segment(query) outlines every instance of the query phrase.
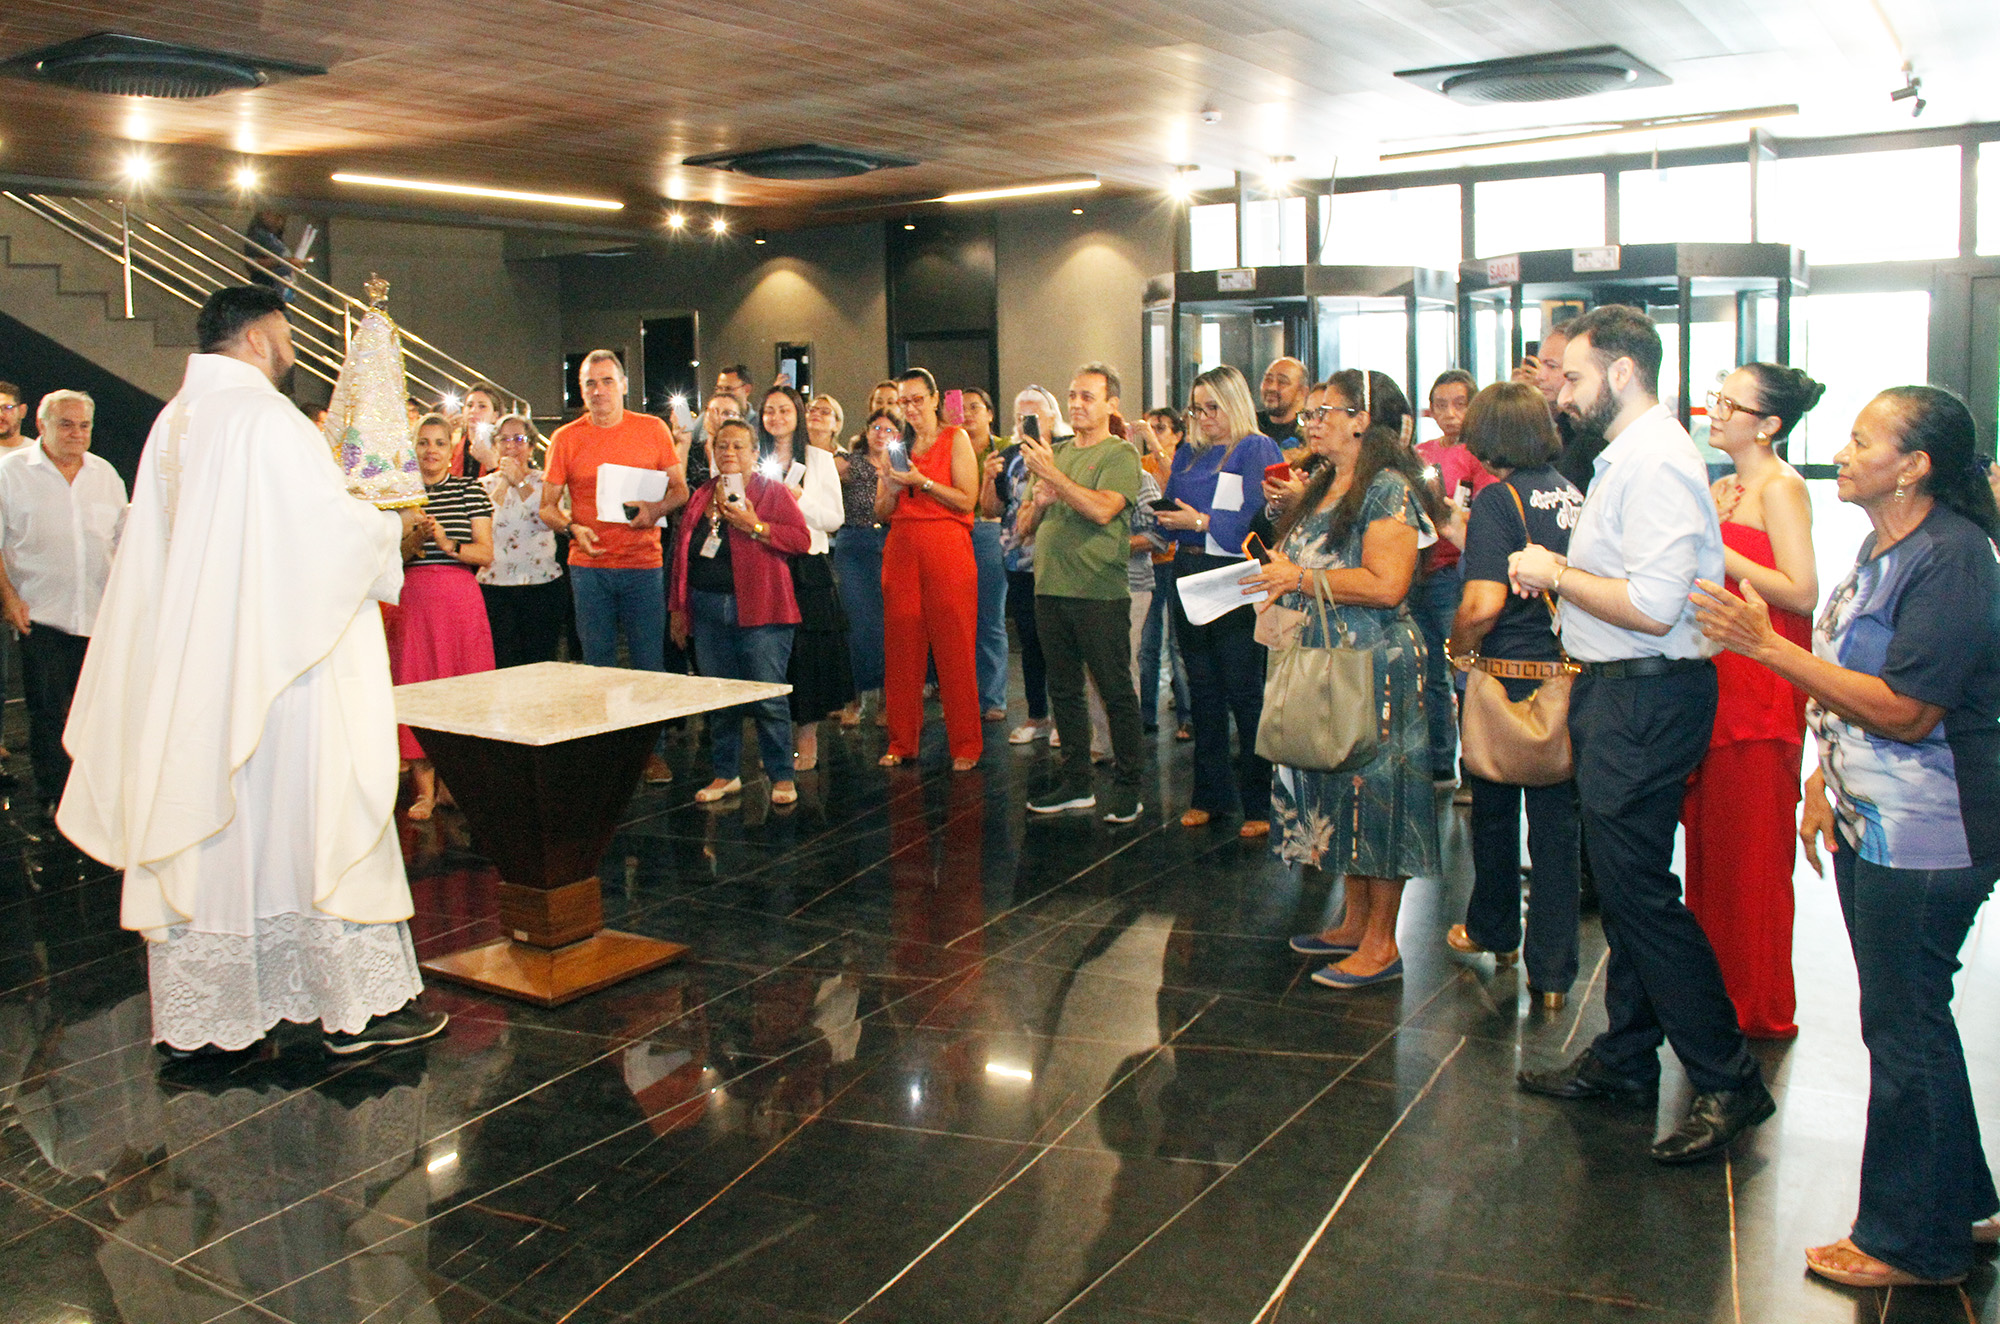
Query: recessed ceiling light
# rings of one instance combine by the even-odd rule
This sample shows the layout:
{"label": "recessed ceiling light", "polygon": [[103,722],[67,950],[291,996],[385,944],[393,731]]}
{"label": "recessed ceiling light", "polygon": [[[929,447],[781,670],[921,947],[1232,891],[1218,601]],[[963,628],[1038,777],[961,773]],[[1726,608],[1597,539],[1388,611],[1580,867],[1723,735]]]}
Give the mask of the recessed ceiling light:
{"label": "recessed ceiling light", "polygon": [[679,212],[671,212],[666,217],[666,223],[670,229],[679,230],[686,226],[686,218],[684,214]]}
{"label": "recessed ceiling light", "polygon": [[260,181],[258,173],[253,167],[247,165],[237,168],[234,177],[234,181],[237,188],[244,191],[250,191],[256,189]]}
{"label": "recessed ceiling light", "polygon": [[623,201],[548,194],[430,181],[362,175],[340,172],[330,176],[336,182],[444,194],[614,211],[623,209]]}
{"label": "recessed ceiling light", "polygon": [[710,228],[712,232],[719,235],[727,232],[728,226],[727,220],[721,217],[717,217],[711,220]]}
{"label": "recessed ceiling light", "polygon": [[141,184],[150,181],[154,172],[154,162],[142,152],[131,152],[125,159],[122,166],[123,177],[130,183]]}
{"label": "recessed ceiling light", "polygon": [[902,228],[906,231],[913,231],[917,228],[914,222],[905,222]]}
{"label": "recessed ceiling light", "polygon": [[1084,209],[1080,208],[1073,208],[1070,214],[1080,216],[1084,214]]}
{"label": "recessed ceiling light", "polygon": [[1102,182],[1094,178],[1037,184],[1022,185],[970,191],[946,195],[934,200],[946,203],[964,203],[1098,189]]}

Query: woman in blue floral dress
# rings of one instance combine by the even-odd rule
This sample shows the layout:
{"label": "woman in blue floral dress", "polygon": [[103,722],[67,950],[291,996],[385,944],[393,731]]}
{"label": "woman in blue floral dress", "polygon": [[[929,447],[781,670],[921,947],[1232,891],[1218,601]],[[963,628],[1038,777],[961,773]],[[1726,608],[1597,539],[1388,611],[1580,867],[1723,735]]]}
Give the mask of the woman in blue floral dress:
{"label": "woman in blue floral dress", "polygon": [[1435,874],[1440,853],[1422,693],[1424,643],[1406,602],[1423,540],[1435,538],[1435,525],[1424,505],[1422,468],[1399,429],[1376,424],[1370,409],[1403,422],[1408,410],[1388,407],[1403,396],[1385,375],[1349,370],[1324,385],[1324,401],[1307,422],[1311,446],[1332,462],[1320,469],[1276,526],[1280,544],[1258,583],[1280,595],[1279,604],[1307,613],[1299,640],[1307,646],[1327,646],[1310,588],[1316,579],[1328,597],[1327,626],[1341,646],[1371,649],[1380,726],[1377,753],[1370,762],[1350,772],[1331,774],[1279,766],[1273,775],[1273,850],[1286,862],[1339,871],[1345,876],[1345,911],[1334,928],[1291,939],[1294,951],[1337,961],[1311,976],[1324,987],[1357,988],[1400,978],[1403,969],[1395,933],[1403,886],[1410,876]]}

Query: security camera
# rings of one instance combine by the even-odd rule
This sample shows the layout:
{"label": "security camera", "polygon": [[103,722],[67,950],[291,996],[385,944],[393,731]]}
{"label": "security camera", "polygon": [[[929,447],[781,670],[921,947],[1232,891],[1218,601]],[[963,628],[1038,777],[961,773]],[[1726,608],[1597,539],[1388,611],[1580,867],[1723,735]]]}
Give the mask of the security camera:
{"label": "security camera", "polygon": [[1927,104],[1921,93],[1922,78],[1914,75],[1907,66],[1903,70],[1907,85],[1890,93],[1891,103],[1907,100],[1912,101],[1912,118],[1920,116]]}

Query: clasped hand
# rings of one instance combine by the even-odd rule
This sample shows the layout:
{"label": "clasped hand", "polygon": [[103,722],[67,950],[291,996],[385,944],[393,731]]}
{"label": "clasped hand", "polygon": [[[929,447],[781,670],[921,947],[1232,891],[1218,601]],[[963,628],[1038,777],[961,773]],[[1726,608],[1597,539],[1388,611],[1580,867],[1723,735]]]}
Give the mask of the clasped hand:
{"label": "clasped hand", "polygon": [[1524,598],[1531,598],[1553,587],[1557,575],[1568,565],[1564,557],[1544,547],[1532,543],[1509,556],[1508,571],[1510,587],[1515,594]]}

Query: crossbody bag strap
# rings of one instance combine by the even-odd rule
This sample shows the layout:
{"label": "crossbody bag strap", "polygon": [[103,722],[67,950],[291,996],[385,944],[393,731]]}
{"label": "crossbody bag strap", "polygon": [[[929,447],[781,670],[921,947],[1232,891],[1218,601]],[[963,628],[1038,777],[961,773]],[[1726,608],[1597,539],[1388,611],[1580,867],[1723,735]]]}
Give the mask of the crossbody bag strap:
{"label": "crossbody bag strap", "polygon": [[[1546,589],[1540,594],[1550,613],[1552,633],[1555,637],[1563,664],[1574,672],[1576,666],[1563,647],[1561,640],[1559,607],[1552,593]],[[1520,495],[1510,478],[1502,481],[1514,501],[1523,529],[1525,544],[1533,544],[1534,537],[1526,522],[1525,509]]]}

